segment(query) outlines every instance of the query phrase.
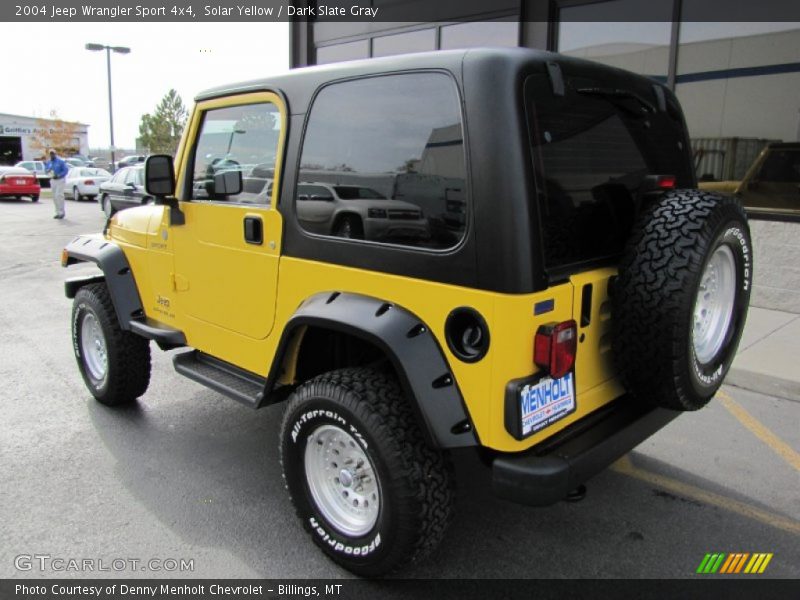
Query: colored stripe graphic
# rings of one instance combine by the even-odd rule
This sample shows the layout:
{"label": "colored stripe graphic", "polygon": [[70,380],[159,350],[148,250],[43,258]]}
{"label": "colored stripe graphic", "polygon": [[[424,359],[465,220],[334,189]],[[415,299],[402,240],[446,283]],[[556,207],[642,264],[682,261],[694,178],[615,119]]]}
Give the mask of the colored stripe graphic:
{"label": "colored stripe graphic", "polygon": [[763,573],[774,555],[773,553],[706,553],[696,571],[699,574],[737,574],[741,573],[750,574],[758,574]]}
{"label": "colored stripe graphic", "polygon": [[729,554],[727,560],[723,564],[720,570],[720,573],[725,573],[730,572],[731,567],[738,555],[736,554]]}
{"label": "colored stripe graphic", "polygon": [[703,573],[705,572],[705,568],[711,557],[711,556],[712,555],[707,553],[701,562],[696,571],[696,573]]}
{"label": "colored stripe graphic", "polygon": [[706,554],[703,560],[699,566],[696,572],[704,574],[711,574],[716,573],[726,556],[726,553],[715,553],[711,554]]}

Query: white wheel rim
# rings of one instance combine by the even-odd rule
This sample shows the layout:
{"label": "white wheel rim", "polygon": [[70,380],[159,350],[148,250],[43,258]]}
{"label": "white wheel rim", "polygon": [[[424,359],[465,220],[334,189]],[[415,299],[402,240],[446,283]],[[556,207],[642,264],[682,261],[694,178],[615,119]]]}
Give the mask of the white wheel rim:
{"label": "white wheel rim", "polygon": [[75,201],[79,201],[80,196],[78,191],[76,187],[73,191],[73,197]]}
{"label": "white wheel rim", "polygon": [[99,323],[95,315],[88,313],[84,316],[81,325],[81,346],[84,363],[92,377],[101,382],[106,376],[108,362],[106,341]]}
{"label": "white wheel rim", "polygon": [[306,480],[315,504],[327,521],[341,533],[353,537],[363,536],[373,528],[378,518],[380,507],[380,490],[373,465],[359,443],[344,430],[334,425],[322,425],[314,431],[307,441],[304,460]]}
{"label": "white wheel rim", "polygon": [[111,217],[111,210],[110,201],[108,197],[104,197],[103,200],[103,210],[107,217]]}
{"label": "white wheel rim", "polygon": [[694,309],[692,338],[695,355],[700,363],[708,365],[721,349],[727,337],[731,325],[736,293],[736,276],[735,261],[732,251],[726,244],[716,249],[707,263],[702,275]]}

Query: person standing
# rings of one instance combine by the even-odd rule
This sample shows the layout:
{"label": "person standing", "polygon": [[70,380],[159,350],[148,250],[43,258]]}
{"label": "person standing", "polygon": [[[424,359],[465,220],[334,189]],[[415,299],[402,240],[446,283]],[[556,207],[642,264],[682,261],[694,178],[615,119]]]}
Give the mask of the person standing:
{"label": "person standing", "polygon": [[55,210],[54,219],[63,219],[65,215],[64,180],[69,169],[65,161],[56,155],[55,150],[49,150],[50,160],[45,163],[46,170],[52,172],[51,185]]}

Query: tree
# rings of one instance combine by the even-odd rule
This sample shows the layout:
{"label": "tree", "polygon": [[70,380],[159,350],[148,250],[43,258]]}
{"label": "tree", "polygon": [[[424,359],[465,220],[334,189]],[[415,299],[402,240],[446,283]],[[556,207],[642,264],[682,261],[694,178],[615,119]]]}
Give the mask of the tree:
{"label": "tree", "polygon": [[167,154],[174,155],[186,123],[188,113],[179,95],[174,89],[170,89],[155,109],[154,113],[142,115],[139,130],[141,143],[148,149],[150,153]]}
{"label": "tree", "polygon": [[68,156],[79,152],[80,148],[78,123],[65,121],[58,118],[56,110],[50,112],[51,119],[37,119],[37,125],[31,141],[31,147],[44,157],[49,150],[53,149],[60,155]]}

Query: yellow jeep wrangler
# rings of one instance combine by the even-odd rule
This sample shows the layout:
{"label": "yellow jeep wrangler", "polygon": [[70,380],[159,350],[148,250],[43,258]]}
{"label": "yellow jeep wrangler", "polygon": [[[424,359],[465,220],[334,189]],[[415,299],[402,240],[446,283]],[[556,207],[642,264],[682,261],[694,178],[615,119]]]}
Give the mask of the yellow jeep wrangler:
{"label": "yellow jeep wrangler", "polygon": [[62,263],[96,262],[103,274],[66,281],[66,295],[74,300],[72,323],[74,352],[86,385],[97,400],[111,406],[135,401],[149,386],[151,340],[162,349],[187,348],[173,357],[177,372],[256,409],[285,401],[279,444],[285,481],[299,517],[313,540],[335,561],[358,575],[379,576],[425,555],[439,544],[450,518],[453,498],[449,453],[456,448],[477,449],[491,464],[494,493],[513,502],[543,506],[560,500],[684,411],[699,409],[713,397],[731,364],[746,317],[752,278],[751,245],[746,217],[736,200],[697,190],[685,122],[673,92],[655,81],[601,65],[534,50],[476,50],[421,54],[297,70],[285,75],[214,89],[199,95],[176,157],[150,156],[146,163],[146,188],[156,203],[122,211],[110,218],[102,235],[79,236],[64,248]]}

